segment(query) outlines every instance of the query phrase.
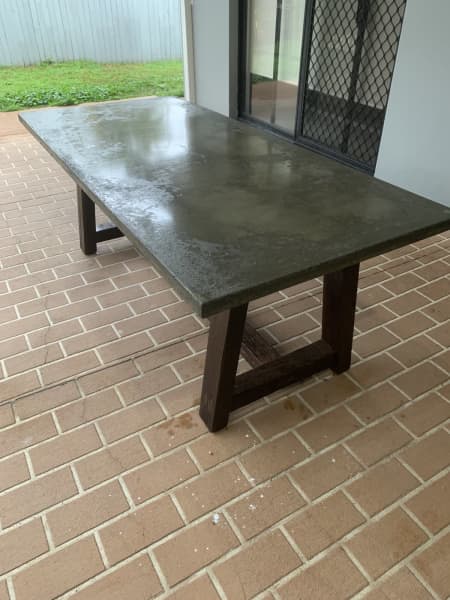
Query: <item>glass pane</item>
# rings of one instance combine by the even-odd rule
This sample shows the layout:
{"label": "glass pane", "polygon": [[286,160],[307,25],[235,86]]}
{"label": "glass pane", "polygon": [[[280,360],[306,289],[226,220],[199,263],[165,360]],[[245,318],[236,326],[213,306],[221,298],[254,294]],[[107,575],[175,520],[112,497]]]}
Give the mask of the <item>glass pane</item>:
{"label": "glass pane", "polygon": [[248,75],[248,89],[247,107],[250,115],[294,135],[297,109],[298,86],[301,52],[305,0],[248,0],[248,59],[247,63]]}

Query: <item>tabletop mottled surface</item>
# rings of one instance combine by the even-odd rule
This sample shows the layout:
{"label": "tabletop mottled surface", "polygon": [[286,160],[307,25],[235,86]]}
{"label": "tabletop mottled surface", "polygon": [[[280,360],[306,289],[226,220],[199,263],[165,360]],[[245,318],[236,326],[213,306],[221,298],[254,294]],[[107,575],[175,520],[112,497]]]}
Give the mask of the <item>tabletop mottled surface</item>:
{"label": "tabletop mottled surface", "polygon": [[84,189],[143,252],[154,260],[171,277],[202,316],[207,316],[266,294],[450,228],[450,209],[356,171],[263,131],[177,99],[160,98],[24,112],[20,119]]}

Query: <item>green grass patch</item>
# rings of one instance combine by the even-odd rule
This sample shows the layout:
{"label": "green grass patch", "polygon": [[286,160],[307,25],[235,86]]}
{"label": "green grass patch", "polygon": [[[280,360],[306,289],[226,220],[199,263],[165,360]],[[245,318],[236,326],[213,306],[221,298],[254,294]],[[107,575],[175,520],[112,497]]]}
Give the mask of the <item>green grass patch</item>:
{"label": "green grass patch", "polygon": [[167,96],[183,96],[184,90],[182,61],[163,61],[144,63],[110,64],[102,64],[89,61],[83,61],[56,63],[46,61],[38,65],[25,67],[0,67],[0,111],[10,111],[39,106],[71,105],[86,102],[100,101],[150,95]]}

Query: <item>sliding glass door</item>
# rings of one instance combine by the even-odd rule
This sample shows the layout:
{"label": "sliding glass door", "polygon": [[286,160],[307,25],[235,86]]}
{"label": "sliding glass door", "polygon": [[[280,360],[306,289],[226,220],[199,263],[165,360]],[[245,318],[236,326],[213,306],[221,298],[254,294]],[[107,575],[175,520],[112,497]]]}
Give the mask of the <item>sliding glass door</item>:
{"label": "sliding glass door", "polygon": [[241,115],[265,124],[307,146],[372,173],[375,167],[406,0],[242,0],[241,17],[243,21],[241,46],[242,52]]}

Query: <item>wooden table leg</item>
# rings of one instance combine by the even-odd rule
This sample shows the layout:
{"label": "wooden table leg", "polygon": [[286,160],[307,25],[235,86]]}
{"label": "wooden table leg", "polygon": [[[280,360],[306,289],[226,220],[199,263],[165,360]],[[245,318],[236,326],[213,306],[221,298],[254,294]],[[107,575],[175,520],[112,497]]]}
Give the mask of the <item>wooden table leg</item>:
{"label": "wooden table leg", "polygon": [[118,238],[124,236],[120,229],[109,223],[104,223],[97,226],[95,214],[95,204],[87,194],[77,185],[77,196],[78,210],[80,246],[85,255],[95,254],[97,250],[97,243]]}
{"label": "wooden table leg", "polygon": [[[325,369],[331,368],[338,374],[350,367],[359,269],[358,264],[324,276],[322,327],[322,339],[280,357],[263,337],[251,328],[244,334],[247,305],[228,310],[211,318],[200,408],[200,415],[210,431],[217,431],[227,425],[230,412],[286,386],[297,382]],[[240,351],[254,369],[236,375]]]}
{"label": "wooden table leg", "polygon": [[200,407],[200,415],[210,431],[216,431],[226,426],[232,405],[233,391],[244,329],[248,304],[230,309],[211,317]]}
{"label": "wooden table leg", "polygon": [[77,187],[78,216],[79,222],[79,232],[80,246],[85,255],[96,254],[96,231],[95,208],[95,204],[80,187]]}
{"label": "wooden table leg", "polygon": [[332,369],[337,373],[341,373],[350,367],[351,359],[355,312],[359,269],[359,264],[344,269],[324,276],[323,295],[322,330],[322,339],[328,343],[335,352],[335,361]]}
{"label": "wooden table leg", "polygon": [[[308,377],[324,369],[331,368],[338,374],[350,368],[359,267],[355,265],[324,276],[322,327],[322,339],[284,356],[278,356],[273,348],[267,347],[264,338],[251,329],[244,335],[247,305],[228,310],[211,318],[200,408],[200,415],[210,431],[217,431],[227,425],[230,412],[274,391]],[[242,354],[255,368],[237,376],[236,372],[242,344]]]}

